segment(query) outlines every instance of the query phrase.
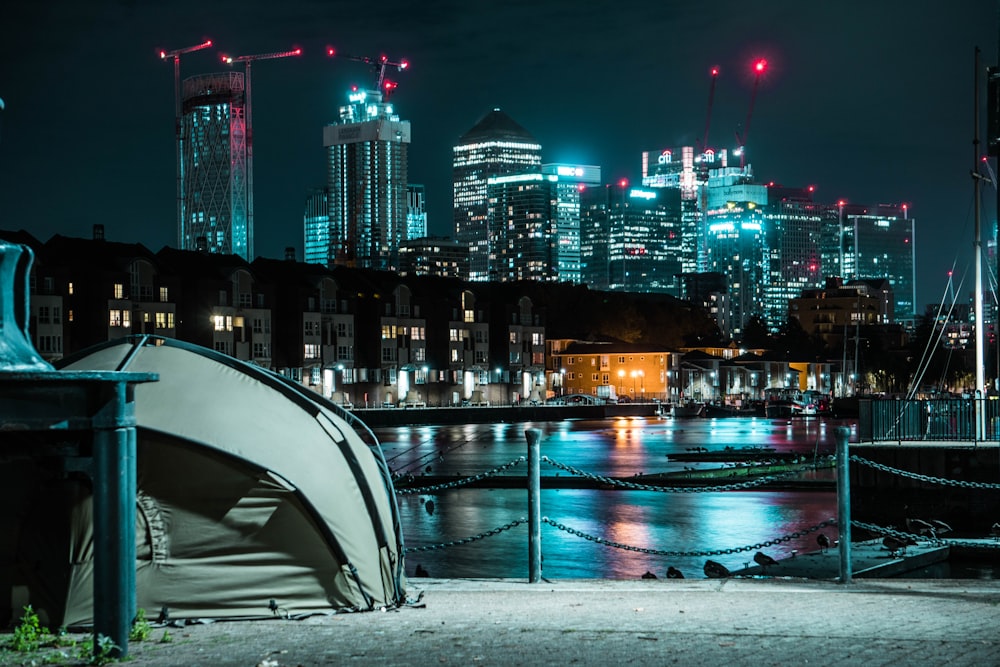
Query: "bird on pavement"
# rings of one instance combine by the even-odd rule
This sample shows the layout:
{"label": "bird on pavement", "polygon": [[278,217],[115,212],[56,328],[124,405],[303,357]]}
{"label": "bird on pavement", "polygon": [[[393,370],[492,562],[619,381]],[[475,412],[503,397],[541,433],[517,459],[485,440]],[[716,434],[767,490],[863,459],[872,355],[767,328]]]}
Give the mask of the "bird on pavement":
{"label": "bird on pavement", "polygon": [[725,578],[731,576],[730,572],[724,565],[712,560],[707,560],[703,568],[705,575],[709,578]]}
{"label": "bird on pavement", "polygon": [[828,536],[822,533],[816,537],[817,544],[820,546],[822,552],[824,552],[831,546],[831,542]]}
{"label": "bird on pavement", "polygon": [[898,552],[905,554],[906,547],[913,543],[912,539],[905,540],[888,534],[882,541],[883,545],[890,553],[890,557],[896,557]]}
{"label": "bird on pavement", "polygon": [[933,524],[925,520],[907,517],[905,520],[905,524],[907,532],[923,536],[929,536],[933,538],[935,533],[935,528]]}
{"label": "bird on pavement", "polygon": [[641,577],[643,579],[656,579],[658,578],[655,574],[650,571],[647,570]]}
{"label": "bird on pavement", "polygon": [[770,556],[759,551],[754,554],[753,561],[760,566],[763,574],[767,574],[767,568],[779,564],[777,561]]}
{"label": "bird on pavement", "polygon": [[669,566],[666,574],[667,578],[678,579],[683,579],[684,577],[683,573],[678,569],[672,566]]}
{"label": "bird on pavement", "polygon": [[422,565],[418,563],[415,570],[415,577],[429,577],[429,573],[424,569]]}

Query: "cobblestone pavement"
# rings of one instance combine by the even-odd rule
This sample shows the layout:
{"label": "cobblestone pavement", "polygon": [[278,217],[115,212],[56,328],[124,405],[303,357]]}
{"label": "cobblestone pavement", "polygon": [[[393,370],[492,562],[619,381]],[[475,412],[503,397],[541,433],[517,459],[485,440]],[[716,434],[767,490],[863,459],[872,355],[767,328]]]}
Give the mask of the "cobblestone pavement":
{"label": "cobblestone pavement", "polygon": [[[1000,665],[1000,582],[971,580],[856,580],[851,584],[778,578],[721,580],[557,581],[529,584],[521,580],[410,580],[411,598],[423,592],[419,605],[381,612],[317,616],[302,620],[223,622],[154,629],[149,641],[131,643],[129,664],[138,667],[214,666],[285,667],[320,665],[601,665],[610,664],[699,666],[738,665]],[[159,642],[166,631],[172,641]]]}

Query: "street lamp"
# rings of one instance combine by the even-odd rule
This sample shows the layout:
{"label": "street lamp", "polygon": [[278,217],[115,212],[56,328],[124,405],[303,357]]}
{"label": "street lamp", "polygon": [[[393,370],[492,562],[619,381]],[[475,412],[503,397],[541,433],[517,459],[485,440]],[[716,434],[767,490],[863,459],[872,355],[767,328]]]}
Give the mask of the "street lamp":
{"label": "street lamp", "polygon": [[560,372],[560,395],[565,395],[565,385],[566,369],[561,367]]}
{"label": "street lamp", "polygon": [[625,375],[625,373],[624,369],[619,369],[618,371],[619,383],[619,393],[624,393],[623,390],[623,379]]}

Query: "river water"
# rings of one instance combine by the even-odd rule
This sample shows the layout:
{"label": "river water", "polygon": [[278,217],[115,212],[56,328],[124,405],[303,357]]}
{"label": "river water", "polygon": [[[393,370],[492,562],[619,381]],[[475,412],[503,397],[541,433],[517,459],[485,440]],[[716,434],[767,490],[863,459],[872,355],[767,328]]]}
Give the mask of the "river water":
{"label": "river water", "polygon": [[[836,517],[836,493],[831,489],[798,491],[778,490],[679,492],[561,488],[541,490],[541,516],[588,535],[632,548],[676,552],[684,555],[658,555],[601,544],[542,523],[543,577],[633,579],[649,570],[662,579],[668,566],[679,568],[687,578],[704,578],[702,567],[708,557],[734,570],[751,563],[755,550],[707,555],[693,552],[715,552],[762,543],[812,527]],[[796,452],[806,457],[831,455],[835,451],[834,427],[851,423],[816,419],[671,419],[633,417],[596,420],[381,428],[376,431],[391,470],[416,476],[444,475],[462,478],[486,472],[526,454],[525,429],[540,429],[542,456],[594,475],[620,477],[697,468],[717,468],[724,464],[669,461],[667,455],[703,448],[710,451],[758,447],[774,448],[778,452]],[[527,490],[455,488],[433,493],[398,495],[405,547],[413,549],[465,539],[504,526],[527,515]],[[528,529],[524,523],[479,541],[406,554],[407,572],[413,576],[417,563],[433,577],[478,578],[487,577],[524,578],[528,577]],[[818,549],[813,533],[763,549],[775,558]],[[543,462],[541,475],[570,474]],[[502,474],[525,475],[528,467],[523,463]],[[838,538],[835,525],[821,529],[832,541]]]}

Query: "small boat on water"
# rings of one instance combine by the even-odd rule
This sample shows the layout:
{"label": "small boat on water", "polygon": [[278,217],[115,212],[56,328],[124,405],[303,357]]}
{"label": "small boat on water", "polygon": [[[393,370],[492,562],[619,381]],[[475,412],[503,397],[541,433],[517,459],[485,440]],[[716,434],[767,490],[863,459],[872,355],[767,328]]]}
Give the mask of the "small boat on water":
{"label": "small boat on water", "polygon": [[704,416],[710,418],[747,417],[765,417],[764,403],[760,402],[746,402],[738,405],[730,403],[709,403],[705,405]]}
{"label": "small boat on water", "polygon": [[682,418],[699,417],[704,415],[706,405],[702,402],[692,401],[684,401],[684,402],[673,404],[662,404],[661,409],[669,410],[668,415],[677,418]]}
{"label": "small boat on water", "polygon": [[801,391],[797,389],[783,388],[785,389],[769,389],[765,391],[765,417],[772,418],[803,417],[816,416],[829,410],[829,404],[828,397],[815,391]]}

